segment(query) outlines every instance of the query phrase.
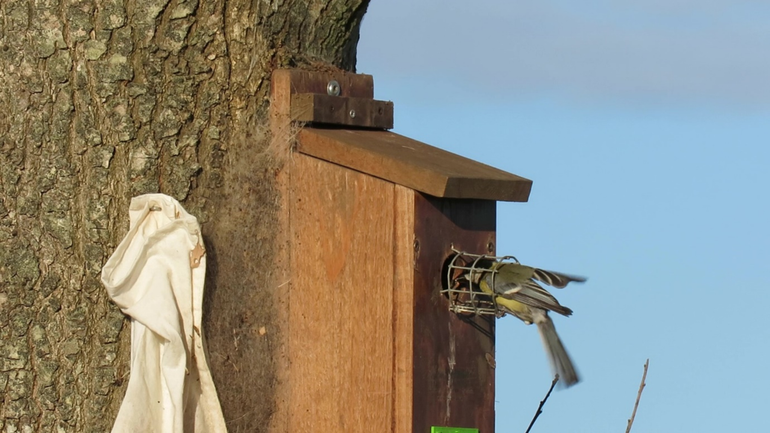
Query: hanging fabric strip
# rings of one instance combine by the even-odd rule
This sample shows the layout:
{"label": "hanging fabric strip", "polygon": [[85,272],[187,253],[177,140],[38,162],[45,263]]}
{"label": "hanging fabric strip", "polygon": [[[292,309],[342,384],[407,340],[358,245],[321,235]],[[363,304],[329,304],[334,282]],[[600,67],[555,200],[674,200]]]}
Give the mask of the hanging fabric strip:
{"label": "hanging fabric strip", "polygon": [[162,194],[148,194],[133,198],[129,207],[130,230],[102,269],[102,281],[115,304],[131,319],[131,372],[125,396],[113,428],[112,433],[145,432],[180,433],[226,432],[226,427],[208,364],[201,324],[203,291],[206,265],[205,250],[197,219],[186,212],[177,200]]}

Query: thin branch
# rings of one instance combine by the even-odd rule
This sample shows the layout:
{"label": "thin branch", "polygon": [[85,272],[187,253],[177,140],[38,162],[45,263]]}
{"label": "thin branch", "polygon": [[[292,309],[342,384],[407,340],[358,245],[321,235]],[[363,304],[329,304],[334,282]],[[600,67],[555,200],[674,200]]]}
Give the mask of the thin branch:
{"label": "thin branch", "polygon": [[555,386],[559,379],[559,375],[556,374],[548,391],[544,398],[540,403],[536,412],[527,429],[525,433],[529,433],[531,429],[541,413],[545,403],[550,395]]}
{"label": "thin branch", "polygon": [[647,359],[644,366],[644,370],[642,380],[638,392],[636,400],[633,411],[631,417],[628,421],[628,425],[627,428],[626,433],[630,433],[631,429],[637,410],[643,390],[646,385],[645,382],[649,364],[649,359]]}

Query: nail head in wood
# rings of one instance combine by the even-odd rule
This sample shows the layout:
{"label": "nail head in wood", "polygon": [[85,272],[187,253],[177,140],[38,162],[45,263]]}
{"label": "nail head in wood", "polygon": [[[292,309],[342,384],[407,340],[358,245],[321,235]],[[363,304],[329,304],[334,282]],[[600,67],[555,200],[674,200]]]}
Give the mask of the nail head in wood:
{"label": "nail head in wood", "polygon": [[393,103],[388,101],[381,101],[365,98],[332,96],[324,94],[310,93],[292,94],[290,116],[292,121],[331,125],[351,126],[376,129],[391,129],[393,125]]}

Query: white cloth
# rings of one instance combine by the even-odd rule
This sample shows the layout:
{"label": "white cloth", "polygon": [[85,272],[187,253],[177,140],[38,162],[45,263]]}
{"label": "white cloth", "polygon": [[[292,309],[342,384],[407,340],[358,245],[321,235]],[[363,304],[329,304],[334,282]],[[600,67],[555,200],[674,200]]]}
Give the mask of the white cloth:
{"label": "white cloth", "polygon": [[[227,432],[213,381],[208,366],[201,326],[203,289],[206,265],[200,228],[196,218],[186,212],[177,200],[162,194],[148,194],[133,198],[129,207],[130,230],[102,269],[102,281],[112,299],[131,320],[131,372],[125,396],[111,432],[186,433]],[[191,256],[199,257],[199,262],[195,263]]]}

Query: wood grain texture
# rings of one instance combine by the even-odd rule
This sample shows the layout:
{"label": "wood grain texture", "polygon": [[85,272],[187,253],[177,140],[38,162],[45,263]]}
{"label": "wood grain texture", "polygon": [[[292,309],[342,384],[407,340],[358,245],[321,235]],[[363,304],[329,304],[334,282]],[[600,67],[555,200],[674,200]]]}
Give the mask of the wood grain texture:
{"label": "wood grain texture", "polygon": [[340,87],[340,92],[338,96],[345,97],[352,97],[374,99],[374,81],[371,75],[354,73],[340,70],[328,71],[310,71],[294,69],[276,71],[275,73],[280,74],[284,73],[288,74],[291,85],[290,90],[292,94],[299,93],[308,93],[327,94],[327,85],[332,80],[337,81]]}
{"label": "wood grain texture", "polygon": [[393,103],[388,101],[380,101],[372,99],[362,98],[333,96],[313,93],[304,93],[302,94],[293,94],[291,98],[291,120],[311,123],[344,126],[350,126],[379,129],[391,129],[393,125]]}
{"label": "wood grain texture", "polygon": [[291,363],[289,342],[290,316],[290,308],[291,256],[292,245],[291,226],[292,195],[291,178],[293,170],[291,147],[293,139],[291,135],[292,129],[288,114],[290,97],[289,84],[290,75],[277,74],[279,82],[276,86],[274,73],[270,96],[271,102],[269,117],[271,129],[271,146],[275,159],[282,162],[282,169],[276,172],[274,177],[278,196],[278,219],[271,227],[275,235],[273,253],[273,272],[277,282],[276,295],[273,304],[276,322],[282,325],[276,337],[271,337],[271,343],[274,348],[275,375],[274,390],[274,402],[269,424],[265,430],[272,432],[290,432],[291,403]]}
{"label": "wood grain texture", "polygon": [[290,69],[278,69],[273,72],[271,82],[271,111],[276,111],[281,114],[288,115],[290,108],[290,99],[292,94],[304,94],[311,93],[327,95],[327,84],[332,80],[338,81],[340,88],[340,97],[348,97],[374,99],[374,85],[372,75],[358,74],[342,71],[325,72]]}
{"label": "wood grain texture", "polygon": [[349,98],[362,98],[372,100],[374,95],[374,83],[371,75],[353,73],[339,70],[331,71],[308,71],[296,69],[278,69],[272,72],[270,94],[270,122],[274,142],[283,144],[290,143],[293,138],[292,130],[291,107],[292,95],[299,94],[314,94],[327,95],[327,85],[332,80],[338,81],[340,88],[340,97]]}
{"label": "wood grain texture", "polygon": [[289,329],[291,397],[289,431],[296,432],[326,431],[332,432],[372,431],[392,432],[393,400],[393,362],[394,214],[394,184],[301,154],[293,157],[291,227],[292,235]]}
{"label": "wood grain texture", "polygon": [[504,201],[528,201],[532,181],[388,131],[380,131],[304,128],[298,134],[298,152],[328,161],[438,197],[482,199]]}
{"label": "wood grain texture", "polygon": [[414,357],[414,268],[415,264],[414,235],[414,213],[415,191],[396,184],[394,205],[395,209],[394,240],[395,244],[393,257],[395,276],[393,332],[394,338],[394,366],[393,370],[394,412],[394,432],[408,432],[412,430],[413,419]]}
{"label": "wood grain texture", "polygon": [[419,245],[415,264],[414,291],[414,333],[413,432],[429,432],[431,426],[474,427],[483,432],[494,432],[494,368],[487,360],[487,356],[495,357],[495,318],[478,317],[462,318],[448,310],[448,299],[439,293],[442,283],[442,264],[452,253],[451,247],[475,253],[494,253],[496,206],[494,201],[440,199],[415,193],[415,240]]}

